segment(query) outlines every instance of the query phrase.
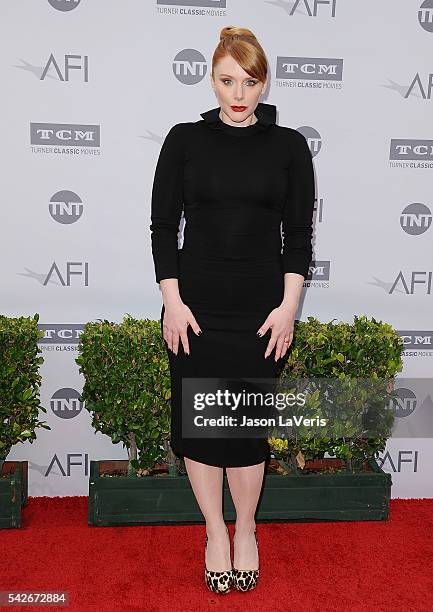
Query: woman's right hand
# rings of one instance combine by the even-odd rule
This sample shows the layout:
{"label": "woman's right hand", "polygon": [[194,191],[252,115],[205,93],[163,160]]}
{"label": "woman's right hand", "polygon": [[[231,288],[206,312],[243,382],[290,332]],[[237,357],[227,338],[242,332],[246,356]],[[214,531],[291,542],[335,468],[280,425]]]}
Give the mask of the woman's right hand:
{"label": "woman's right hand", "polygon": [[184,352],[189,355],[189,345],[187,333],[188,324],[192,326],[193,331],[198,335],[202,333],[202,331],[189,307],[180,300],[164,304],[163,327],[163,336],[172,352],[176,355],[178,354],[179,338],[182,342]]}

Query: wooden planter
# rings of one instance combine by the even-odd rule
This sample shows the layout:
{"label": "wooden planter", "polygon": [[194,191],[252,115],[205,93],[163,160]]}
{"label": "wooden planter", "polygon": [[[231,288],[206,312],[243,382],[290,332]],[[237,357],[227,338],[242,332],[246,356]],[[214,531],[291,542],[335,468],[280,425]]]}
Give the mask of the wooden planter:
{"label": "wooden planter", "polygon": [[[299,521],[315,521],[320,520],[335,521],[384,520],[388,518],[392,483],[390,474],[385,473],[374,460],[369,460],[366,471],[354,474],[346,472],[339,473],[284,475],[266,473],[256,516],[256,522]],[[95,526],[128,525],[152,525],[204,523],[203,516],[197,503],[187,476],[171,476],[161,471],[160,475],[131,478],[124,476],[101,476],[119,470],[126,470],[127,461],[107,461],[91,461],[89,488],[88,523]],[[227,481],[224,473],[223,503],[225,520],[234,521],[236,516]]]}
{"label": "wooden planter", "polygon": [[0,474],[0,528],[17,528],[21,527],[21,508],[27,504],[28,498],[28,461],[5,461]]}

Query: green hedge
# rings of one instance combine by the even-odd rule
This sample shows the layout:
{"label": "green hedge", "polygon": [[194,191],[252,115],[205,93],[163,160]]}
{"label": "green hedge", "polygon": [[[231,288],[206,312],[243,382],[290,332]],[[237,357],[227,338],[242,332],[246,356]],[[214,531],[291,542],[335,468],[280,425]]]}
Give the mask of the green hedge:
{"label": "green hedge", "polygon": [[[281,379],[338,379],[338,395],[334,398],[333,415],[337,415],[332,432],[338,431],[338,427],[350,432],[351,428],[358,433],[352,437],[315,437],[306,435],[288,439],[270,438],[271,448],[284,467],[294,471],[307,459],[322,457],[325,452],[346,461],[348,467],[374,457],[385,448],[394,421],[394,412],[390,413],[389,401],[386,405],[384,400],[393,398],[393,384],[396,375],[403,367],[402,355],[404,348],[403,340],[390,324],[363,316],[354,316],[354,323],[337,322],[322,323],[313,317],[308,317],[306,322],[297,321],[295,325],[294,338],[281,373]],[[360,429],[353,426],[368,417],[372,431],[384,431],[388,434],[369,437],[361,435]],[[369,381],[368,385],[363,385],[363,381]]]}
{"label": "green hedge", "polygon": [[[159,321],[135,319],[127,314],[121,324],[105,321],[88,323],[80,339],[80,355],[76,360],[85,379],[85,384],[81,397],[92,416],[94,429],[107,435],[116,443],[122,442],[128,450],[130,461],[129,474],[134,475],[137,469],[150,469],[158,462],[166,460],[174,471],[174,457],[169,448],[170,420],[170,381],[168,357],[162,336]],[[293,342],[280,368],[281,381],[285,378],[338,378],[342,379],[375,378],[392,379],[402,368],[403,341],[389,324],[362,316],[354,317],[354,323],[322,323],[310,316],[306,322],[296,321]],[[270,439],[271,447],[276,457],[295,471],[299,464],[299,456],[307,458],[323,456],[324,452],[343,458],[350,463],[352,459],[371,457],[384,448],[386,438],[343,440],[314,439],[307,436],[292,440]]]}
{"label": "green hedge", "polygon": [[[95,429],[109,436],[115,444],[121,442],[127,448],[129,457],[129,472],[132,476],[138,469],[145,469],[167,459],[169,453],[170,413],[170,399],[171,395],[168,358],[160,332],[160,323],[152,320],[137,320],[127,314],[121,324],[105,321],[87,323],[80,337],[79,349],[80,353],[76,360],[85,379],[85,383],[81,397],[92,417],[92,424]],[[174,456],[170,454],[170,465],[174,465]]]}
{"label": "green hedge", "polygon": [[0,460],[4,460],[9,453],[12,446],[19,442],[24,442],[28,440],[31,444],[36,438],[36,430],[41,427],[51,429],[44,421],[39,421],[39,411],[47,412],[45,408],[40,405],[40,389],[41,377],[39,373],[39,369],[44,360],[39,354],[38,340],[43,336],[43,331],[39,331],[38,326],[39,315],[35,314],[33,318],[27,317],[10,318],[0,314]]}

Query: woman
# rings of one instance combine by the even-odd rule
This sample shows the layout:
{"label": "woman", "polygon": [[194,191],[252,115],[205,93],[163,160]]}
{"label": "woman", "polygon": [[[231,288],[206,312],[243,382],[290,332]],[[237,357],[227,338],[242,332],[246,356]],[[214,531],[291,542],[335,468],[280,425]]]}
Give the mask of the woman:
{"label": "woman", "polygon": [[[312,254],[312,221],[314,202],[314,176],[310,151],[305,138],[293,128],[276,126],[276,106],[258,102],[267,85],[267,59],[253,32],[245,28],[224,27],[213,56],[211,82],[220,106],[201,113],[202,121],[175,124],[165,138],[155,171],[151,212],[152,250],[156,278],[162,292],[161,328],[169,357],[171,380],[171,448],[176,455],[183,456],[191,485],[206,522],[205,577],[207,586],[214,592],[228,593],[232,584],[239,590],[250,590],[257,585],[259,564],[255,517],[269,446],[266,438],[242,438],[182,437],[182,378],[248,377],[274,378],[292,340],[295,316],[304,280],[307,275]],[[222,515],[222,488],[224,467],[237,514],[234,538],[233,567],[231,562],[229,533]],[[183,249],[178,250],[177,237],[182,210],[185,218]],[[282,251],[281,223],[285,239]]]}

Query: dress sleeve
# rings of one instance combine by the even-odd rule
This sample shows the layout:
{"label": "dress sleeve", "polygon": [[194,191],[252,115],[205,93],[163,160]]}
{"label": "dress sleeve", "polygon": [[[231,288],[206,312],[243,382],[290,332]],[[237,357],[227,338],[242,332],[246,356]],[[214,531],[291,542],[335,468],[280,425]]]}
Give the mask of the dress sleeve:
{"label": "dress sleeve", "polygon": [[288,196],[283,209],[282,221],[283,241],[282,261],[284,273],[289,272],[295,272],[307,278],[312,257],[313,216],[315,195],[314,173],[311,153],[307,141],[301,133],[295,130],[296,139],[293,143],[292,156],[289,167]]}
{"label": "dress sleeve", "polygon": [[184,160],[183,145],[180,129],[182,124],[176,124],[170,130],[163,141],[155,170],[151,200],[151,242],[156,282],[168,278],[178,278],[178,234],[183,205],[183,180]]}

